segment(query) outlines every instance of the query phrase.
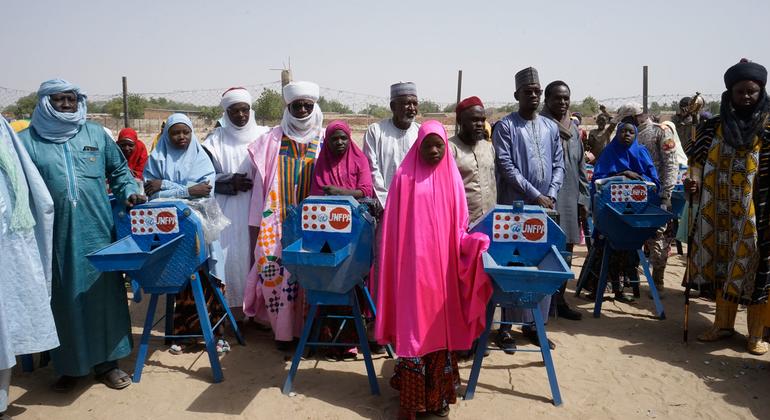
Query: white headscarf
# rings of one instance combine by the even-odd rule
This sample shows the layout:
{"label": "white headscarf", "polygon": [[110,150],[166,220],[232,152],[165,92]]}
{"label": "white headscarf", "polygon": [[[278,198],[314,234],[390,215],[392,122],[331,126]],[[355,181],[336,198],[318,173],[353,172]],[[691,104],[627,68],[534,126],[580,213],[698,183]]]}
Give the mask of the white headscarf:
{"label": "white headscarf", "polygon": [[[236,139],[238,143],[250,143],[258,138],[264,131],[259,129],[255,120],[255,115],[252,106],[252,98],[248,91],[244,88],[231,88],[223,94],[220,104],[223,109],[223,115],[222,120],[226,122],[222,125],[222,129],[228,137]],[[227,111],[229,107],[238,103],[245,103],[249,105],[249,120],[244,126],[239,127],[230,120]]]}
{"label": "white headscarf", "polygon": [[[320,96],[320,89],[317,84],[310,82],[299,81],[287,84],[283,89],[283,97],[286,105],[281,123],[281,127],[283,134],[295,141],[302,144],[306,144],[315,138],[322,141],[324,133],[323,126],[323,115],[321,110],[317,103]],[[291,103],[299,99],[306,99],[314,101],[313,111],[306,117],[301,119],[292,116],[288,108]]]}

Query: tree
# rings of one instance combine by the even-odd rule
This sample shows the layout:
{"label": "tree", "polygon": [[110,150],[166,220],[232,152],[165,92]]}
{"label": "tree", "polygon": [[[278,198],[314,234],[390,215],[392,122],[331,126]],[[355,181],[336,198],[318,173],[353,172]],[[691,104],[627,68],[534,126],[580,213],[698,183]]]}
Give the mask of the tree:
{"label": "tree", "polygon": [[280,93],[272,89],[264,88],[262,92],[253,105],[254,112],[257,119],[274,121],[282,118],[284,108],[284,104],[282,96]]}
{"label": "tree", "polygon": [[[128,118],[135,119],[143,118],[145,109],[148,105],[148,101],[139,95],[129,94],[127,99],[128,107]],[[104,105],[103,110],[105,112],[116,118],[120,118],[123,114],[123,101],[122,97],[117,97],[110,100]]]}
{"label": "tree", "polygon": [[382,106],[373,104],[369,104],[361,110],[361,113],[372,116],[378,118],[385,118],[391,115],[391,111],[389,108]]}
{"label": "tree", "polygon": [[458,103],[452,103],[448,105],[443,109],[443,112],[448,113],[455,112],[455,111],[457,104]]}
{"label": "tree", "polygon": [[333,99],[329,100],[321,96],[317,102],[318,106],[325,112],[332,112],[344,114],[349,114],[353,113],[352,109],[339,101]]}
{"label": "tree", "polygon": [[650,104],[649,111],[653,114],[659,114],[664,108],[658,102],[654,101]]}
{"label": "tree", "polygon": [[209,123],[219,119],[223,114],[222,108],[219,106],[199,106],[200,115]]}
{"label": "tree", "polygon": [[421,114],[432,113],[437,113],[441,112],[441,107],[437,103],[430,100],[424,100],[419,102],[419,110]]}
{"label": "tree", "polygon": [[518,111],[518,103],[510,103],[503,106],[496,108],[495,112],[499,112],[510,113]]}
{"label": "tree", "polygon": [[5,112],[13,114],[15,118],[27,118],[31,117],[31,115],[38,101],[37,93],[30,93],[30,94],[20,98],[12,105],[7,106],[4,110]]}
{"label": "tree", "polygon": [[582,102],[581,105],[584,111],[582,115],[596,115],[599,111],[599,104],[597,100],[591,96],[587,96]]}

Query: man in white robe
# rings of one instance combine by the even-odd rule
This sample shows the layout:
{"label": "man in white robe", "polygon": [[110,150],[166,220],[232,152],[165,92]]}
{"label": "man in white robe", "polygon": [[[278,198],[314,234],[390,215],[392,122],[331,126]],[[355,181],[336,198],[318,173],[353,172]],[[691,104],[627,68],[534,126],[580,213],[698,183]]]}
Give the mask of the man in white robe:
{"label": "man in white robe", "polygon": [[250,227],[248,222],[252,188],[256,172],[249,159],[248,146],[260,136],[268,131],[267,127],[257,125],[251,105],[252,97],[245,88],[231,88],[222,95],[221,103],[224,113],[222,126],[215,129],[207,138],[203,145],[210,155],[216,171],[215,197],[225,216],[230,220],[231,224],[221,232],[220,241],[224,252],[226,285],[225,294],[229,306],[234,309],[237,317],[241,314],[244,297],[244,291],[249,271],[253,264],[253,252],[256,239],[256,228]]}
{"label": "man in white robe", "polygon": [[0,266],[4,270],[0,278],[0,419],[8,418],[4,414],[7,408],[11,369],[15,364],[17,355],[38,353],[60,346],[50,304],[53,221],[54,211],[53,202],[48,190],[38,171],[13,130],[4,118],[0,115]]}
{"label": "man in white robe", "polygon": [[415,84],[411,82],[403,82],[391,85],[391,99],[390,106],[393,116],[370,125],[364,135],[364,144],[363,151],[370,163],[375,193],[380,205],[385,207],[388,190],[393,177],[398,167],[417,138],[419,123],[415,122],[415,118],[418,113],[418,98]]}

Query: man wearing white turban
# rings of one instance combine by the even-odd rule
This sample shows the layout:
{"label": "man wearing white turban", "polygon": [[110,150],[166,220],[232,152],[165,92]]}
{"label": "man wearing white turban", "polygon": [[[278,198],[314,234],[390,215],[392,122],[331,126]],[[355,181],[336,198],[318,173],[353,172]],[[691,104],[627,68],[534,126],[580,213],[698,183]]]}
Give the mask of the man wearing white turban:
{"label": "man wearing white turban", "polygon": [[245,88],[235,87],[227,90],[223,95],[220,103],[223,110],[222,126],[216,128],[203,144],[204,148],[209,152],[216,172],[215,197],[224,214],[232,223],[221,232],[220,239],[225,259],[226,296],[229,307],[241,309],[243,303],[244,291],[249,271],[253,263],[253,252],[256,239],[256,228],[251,228],[248,223],[250,202],[256,171],[249,159],[248,147],[262,135],[268,131],[267,127],[257,125],[252,107],[252,97]]}
{"label": "man wearing white turban", "polygon": [[248,147],[253,168],[260,176],[254,178],[249,224],[259,229],[254,253],[255,263],[250,272],[244,296],[244,311],[247,316],[253,316],[259,321],[271,323],[277,346],[281,350],[288,350],[290,342],[299,334],[303,321],[303,297],[300,287],[281,263],[281,250],[282,224],[289,206],[298,204],[309,195],[313,171],[323,140],[323,115],[317,103],[320,94],[318,85],[310,82],[291,82],[283,88],[283,96],[286,106],[281,124],[262,136]]}

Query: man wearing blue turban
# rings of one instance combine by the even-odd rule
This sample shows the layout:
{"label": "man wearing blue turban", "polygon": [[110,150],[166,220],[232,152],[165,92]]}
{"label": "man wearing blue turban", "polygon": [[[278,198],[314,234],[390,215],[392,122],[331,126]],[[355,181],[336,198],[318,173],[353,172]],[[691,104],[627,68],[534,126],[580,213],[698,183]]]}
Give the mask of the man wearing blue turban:
{"label": "man wearing blue turban", "polygon": [[51,304],[61,346],[51,352],[55,370],[60,377],[54,385],[54,389],[63,392],[71,390],[79,377],[87,375],[93,370],[99,380],[112,388],[121,389],[132,383],[127,374],[119,369],[117,361],[131,353],[132,345],[129,314],[124,283],[115,273],[100,273],[87,260],[85,256],[110,244],[113,239],[113,219],[106,187],[107,183],[118,200],[130,206],[146,201],[132,175],[120,150],[100,125],[86,121],[86,95],[75,85],[59,78],[42,83],[38,92],[39,101],[32,115],[30,127],[18,134],[42,177],[54,201],[54,231]]}

